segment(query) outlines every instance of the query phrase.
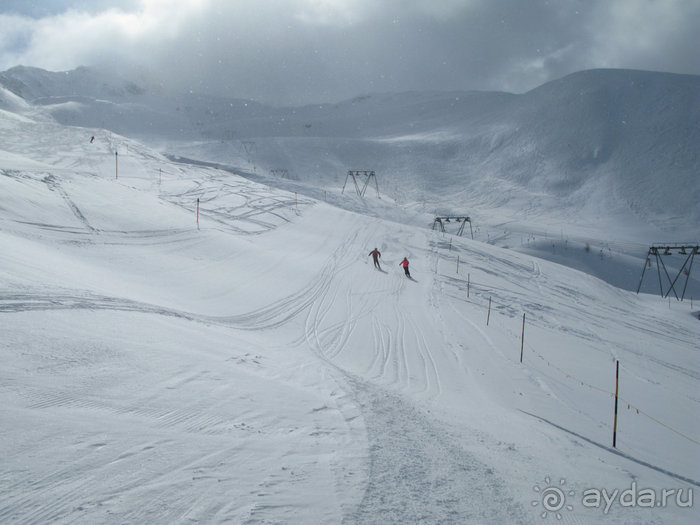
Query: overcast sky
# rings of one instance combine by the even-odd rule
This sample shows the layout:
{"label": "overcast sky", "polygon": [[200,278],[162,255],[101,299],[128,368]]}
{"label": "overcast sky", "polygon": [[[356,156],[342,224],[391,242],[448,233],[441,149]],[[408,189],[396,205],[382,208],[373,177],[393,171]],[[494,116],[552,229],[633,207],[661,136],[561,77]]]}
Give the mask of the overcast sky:
{"label": "overcast sky", "polygon": [[0,0],[0,71],[21,64],[60,72],[80,66],[106,66],[130,75],[134,70],[174,88],[253,99],[274,104],[298,104],[337,101],[372,92],[423,90],[496,90],[520,93],[572,72],[592,68],[628,68],[700,74],[700,0],[112,0]]}

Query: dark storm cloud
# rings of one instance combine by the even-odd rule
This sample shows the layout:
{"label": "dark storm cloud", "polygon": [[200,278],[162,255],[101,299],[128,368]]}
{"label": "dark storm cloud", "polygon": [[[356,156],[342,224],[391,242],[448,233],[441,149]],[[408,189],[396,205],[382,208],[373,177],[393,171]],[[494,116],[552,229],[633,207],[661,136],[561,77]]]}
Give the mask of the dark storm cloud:
{"label": "dark storm cloud", "polygon": [[135,69],[166,86],[281,103],[300,103],[334,101],[376,91],[489,89],[520,92],[571,72],[596,67],[635,68],[698,74],[700,67],[697,56],[700,3],[694,0],[390,0],[138,0],[119,2],[64,1],[55,2],[51,12],[41,12],[43,2],[12,2],[14,9],[0,1],[0,69],[22,64],[58,70],[84,65],[106,65],[129,72]]}

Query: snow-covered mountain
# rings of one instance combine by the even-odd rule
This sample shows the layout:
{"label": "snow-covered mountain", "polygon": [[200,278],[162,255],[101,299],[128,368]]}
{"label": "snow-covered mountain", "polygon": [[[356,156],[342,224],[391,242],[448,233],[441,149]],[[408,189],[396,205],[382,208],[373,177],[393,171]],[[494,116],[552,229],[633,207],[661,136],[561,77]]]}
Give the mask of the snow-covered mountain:
{"label": "snow-covered mountain", "polygon": [[[624,71],[585,71],[521,95],[497,93],[418,93],[371,95],[351,101],[300,108],[271,108],[253,102],[170,95],[164,89],[83,69],[59,74],[19,67],[0,74],[0,450],[0,523],[541,523],[697,523],[699,514],[690,499],[698,487],[698,348],[697,267],[692,268],[685,301],[659,298],[655,259],[640,295],[635,293],[649,243],[666,240],[697,241],[698,77]],[[474,238],[430,229],[435,212],[472,215]],[[376,169],[380,197],[370,188],[362,199],[350,182],[342,192],[348,169]],[[620,362],[616,448],[612,447],[616,362]],[[367,254],[376,246],[382,253],[381,270],[374,269]],[[412,281],[397,266],[405,255],[411,260]],[[679,254],[666,262],[671,273],[683,264]]]}
{"label": "snow-covered mountain", "polygon": [[549,215],[564,211],[563,222],[596,223],[599,217],[615,214],[656,234],[679,238],[696,233],[700,219],[697,145],[700,141],[700,77],[628,70],[597,70],[580,72],[520,95],[476,92],[367,95],[347,102],[292,108],[271,108],[249,101],[205,97],[194,94],[173,97],[163,86],[142,85],[85,68],[58,74],[29,68],[15,68],[0,74],[0,84],[30,103],[44,105],[62,124],[101,128],[145,140],[169,138],[198,143],[196,152],[203,160],[238,165],[244,156],[241,141],[255,141],[251,160],[263,174],[275,169],[286,170],[296,179],[313,186],[340,182],[348,169],[372,169],[379,174],[383,190],[393,197],[437,206],[445,193],[459,195],[463,208],[509,207],[525,221],[542,209]]}
{"label": "snow-covered mountain", "polygon": [[[58,73],[20,66],[0,74],[0,84],[7,95],[45,111],[62,124],[108,130],[145,141],[162,152],[231,169],[259,181],[320,199],[347,183],[347,170],[375,170],[378,187],[388,206],[370,210],[363,204],[352,209],[411,224],[431,226],[435,215],[470,215],[488,242],[526,251],[593,273],[622,288],[637,290],[641,264],[651,243],[694,243],[700,238],[700,186],[697,145],[700,141],[700,76],[624,70],[595,70],[576,73],[521,95],[482,92],[375,94],[340,103],[278,109],[249,101],[170,93],[166,87],[145,79],[131,80],[90,68]],[[605,270],[587,257],[619,254]]]}

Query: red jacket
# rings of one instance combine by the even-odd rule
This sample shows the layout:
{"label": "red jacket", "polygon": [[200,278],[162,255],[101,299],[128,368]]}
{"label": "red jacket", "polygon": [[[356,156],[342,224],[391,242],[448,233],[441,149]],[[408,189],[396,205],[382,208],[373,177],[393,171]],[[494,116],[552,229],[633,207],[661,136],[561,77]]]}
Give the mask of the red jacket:
{"label": "red jacket", "polygon": [[404,267],[405,268],[409,266],[409,262],[408,260],[404,258],[404,260],[399,263],[399,265]]}

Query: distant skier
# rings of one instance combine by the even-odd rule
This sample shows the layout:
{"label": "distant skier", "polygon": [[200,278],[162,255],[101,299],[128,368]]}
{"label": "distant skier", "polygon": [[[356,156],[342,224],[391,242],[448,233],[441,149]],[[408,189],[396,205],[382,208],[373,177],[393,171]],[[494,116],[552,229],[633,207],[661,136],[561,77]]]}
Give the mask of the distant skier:
{"label": "distant skier", "polygon": [[93,143],[95,138],[93,135],[90,140],[90,143]]}
{"label": "distant skier", "polygon": [[411,278],[411,276],[409,270],[409,262],[405,256],[404,259],[398,264],[404,268],[405,275],[409,278]]}
{"label": "distant skier", "polygon": [[381,256],[381,254],[377,248],[373,249],[368,255],[373,257],[374,266],[379,269],[381,270],[381,268],[378,260]]}

